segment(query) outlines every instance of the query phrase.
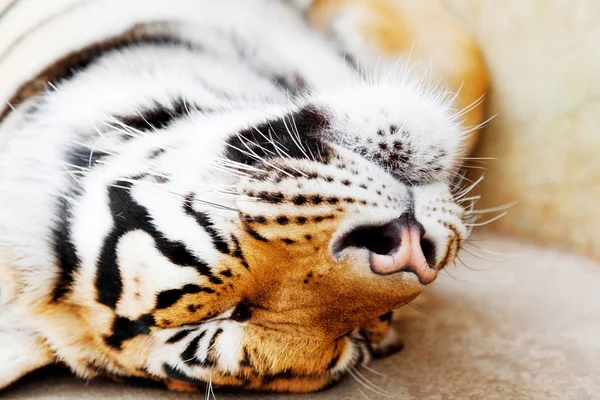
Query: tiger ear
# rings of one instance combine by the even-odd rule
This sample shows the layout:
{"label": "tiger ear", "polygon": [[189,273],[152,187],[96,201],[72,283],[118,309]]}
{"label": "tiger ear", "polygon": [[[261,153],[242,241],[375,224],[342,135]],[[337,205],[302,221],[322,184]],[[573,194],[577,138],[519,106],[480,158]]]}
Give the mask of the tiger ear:
{"label": "tiger ear", "polygon": [[37,369],[50,364],[54,361],[54,356],[43,340],[34,333],[30,331],[3,325],[7,325],[5,321],[0,317],[0,391],[27,374]]}

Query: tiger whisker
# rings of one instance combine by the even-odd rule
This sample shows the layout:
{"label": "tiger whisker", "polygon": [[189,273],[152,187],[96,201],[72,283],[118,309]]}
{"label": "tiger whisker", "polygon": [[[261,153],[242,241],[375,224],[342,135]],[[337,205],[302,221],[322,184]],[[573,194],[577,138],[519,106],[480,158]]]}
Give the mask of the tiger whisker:
{"label": "tiger whisker", "polygon": [[[513,260],[497,260],[493,261],[485,260],[484,261],[493,263],[493,265],[483,268],[476,269],[468,267],[465,262],[460,259],[459,260],[464,267],[470,270],[478,272],[483,272],[490,271],[503,266],[508,262]],[[471,282],[475,282],[473,281],[468,281]],[[489,283],[491,282],[487,282],[485,283]]]}
{"label": "tiger whisker", "polygon": [[479,255],[473,252],[468,249],[463,247],[462,250],[474,257],[475,257],[483,261],[496,263],[499,262],[503,263],[508,261],[510,260],[499,260],[486,258]]}
{"label": "tiger whisker", "polygon": [[59,92],[59,90],[56,85],[52,82],[50,81],[46,81],[46,85],[53,89],[55,92]]}
{"label": "tiger whisker", "polygon": [[102,152],[113,156],[116,155],[120,155],[120,153],[116,152],[111,152],[107,150],[102,149],[98,149],[100,148],[75,140],[71,139],[66,141],[68,142],[91,150],[98,150],[102,151]]}
{"label": "tiger whisker", "polygon": [[377,394],[387,398],[394,399],[400,399],[393,394],[386,391],[380,388],[359,372],[357,368],[353,366],[349,369],[349,373],[360,383],[367,389]]}
{"label": "tiger whisker", "polygon": [[93,125],[94,129],[98,135],[102,138],[104,142],[108,144],[113,150],[114,152],[119,153],[119,151],[115,146],[104,134],[96,125],[95,122]]}
{"label": "tiger whisker", "polygon": [[357,388],[358,392],[361,393],[361,394],[365,399],[370,400],[368,396],[359,388]]}
{"label": "tiger whisker", "polygon": [[[458,254],[456,256],[456,260],[458,260],[465,268],[469,270],[478,272],[480,271],[484,271],[484,269],[478,269],[467,266],[467,264],[462,260]],[[464,250],[464,249],[465,248],[461,249]]]}
{"label": "tiger whisker", "polygon": [[514,201],[500,206],[488,208],[487,209],[475,210],[470,211],[468,214],[485,214],[494,212],[503,211],[509,209],[513,207],[519,203],[518,201]]}
{"label": "tiger whisker", "polygon": [[456,117],[457,118],[459,118],[471,111],[482,104],[485,100],[485,94],[482,94],[482,95],[471,103],[466,106],[462,109],[457,112]]}
{"label": "tiger whisker", "polygon": [[14,105],[9,101],[8,100],[6,101],[5,102],[9,108],[13,111],[17,110],[16,109]]}
{"label": "tiger whisker", "polygon": [[491,255],[494,255],[506,257],[515,257],[520,258],[525,256],[524,254],[520,254],[502,253],[483,248],[472,243],[472,241],[478,241],[476,240],[470,240],[464,243],[472,246],[485,253],[487,253]]}
{"label": "tiger whisker", "polygon": [[481,196],[479,195],[475,196],[473,196],[464,198],[456,202],[459,204],[462,204],[469,201],[477,201],[481,199]]}
{"label": "tiger whisker", "polygon": [[424,316],[428,318],[432,318],[431,317],[427,315],[427,314],[417,307],[410,303],[408,303],[405,305],[416,311]]}
{"label": "tiger whisker", "polygon": [[146,133],[131,126],[126,124],[114,116],[109,114],[105,114],[105,118],[109,121],[100,120],[99,122],[108,127],[122,133],[134,138],[137,138],[141,136],[147,136]]}
{"label": "tiger whisker", "polygon": [[[228,206],[212,202],[207,200],[199,199],[196,196],[193,201],[205,205],[221,210],[234,212],[238,213],[239,210]],[[135,180],[129,178],[121,177],[119,181],[137,184],[141,182],[143,184],[151,186],[158,186],[163,185],[158,183],[150,182]],[[107,186],[127,190],[129,191],[133,188],[115,184],[111,184]],[[165,193],[166,193],[180,197],[186,197],[179,193],[170,190],[166,190]],[[222,195],[227,195],[227,193],[222,193]]]}
{"label": "tiger whisker", "polygon": [[506,211],[490,219],[480,223],[464,224],[467,226],[471,226],[475,227],[484,226],[489,224],[503,217],[508,214],[508,211]]}
{"label": "tiger whisker", "polygon": [[494,157],[463,157],[464,160],[497,160],[500,158]]}
{"label": "tiger whisker", "polygon": [[209,381],[207,387],[206,400],[210,399],[210,395],[216,400],[216,395],[215,395],[213,386],[212,381],[213,372],[216,362],[217,361],[213,362],[209,373]]}
{"label": "tiger whisker", "polygon": [[368,371],[374,374],[384,378],[388,378],[390,377],[386,375],[366,365],[362,365],[362,369],[363,368]]}
{"label": "tiger whisker", "polygon": [[[295,131],[299,141],[301,142],[301,140],[300,133],[298,128],[294,117],[292,113],[291,117],[292,119],[292,124],[293,128]],[[311,150],[310,147],[307,147],[307,150],[311,157],[309,160],[315,161],[317,160]]]}
{"label": "tiger whisker", "polygon": [[63,163],[63,166],[66,166],[74,168],[78,170],[84,171],[87,172],[92,172],[92,171],[88,166],[87,168],[82,166],[77,165],[69,163]]}
{"label": "tiger whisker", "polygon": [[466,135],[473,132],[478,130],[486,125],[490,122],[495,118],[496,118],[498,114],[495,114],[485,120],[479,124],[474,126],[463,132],[463,135]]}
{"label": "tiger whisker", "polygon": [[[299,134],[298,135],[296,130],[296,132],[292,132],[288,126],[286,120],[286,116],[284,116],[283,118],[282,116],[282,121],[287,132],[289,136],[296,146],[302,153],[306,159],[310,159],[304,148],[301,143],[301,140]],[[292,117],[293,119],[293,114]]]}
{"label": "tiger whisker", "polygon": [[454,93],[450,92],[449,91],[444,94],[447,95],[452,95],[448,102],[451,104],[454,104],[456,100],[462,91],[464,87],[464,81],[462,81],[458,89]]}
{"label": "tiger whisker", "polygon": [[[275,152],[265,148],[253,142],[253,143],[266,152],[272,155],[276,154],[283,158],[290,156],[284,151],[288,149],[280,143],[276,142],[272,136],[270,129],[268,138],[254,123],[252,126],[253,130],[257,132],[261,136],[270,143],[272,144],[275,149]],[[272,128],[271,124],[268,125]]]}
{"label": "tiger whisker", "polygon": [[484,180],[485,175],[481,175],[477,180],[465,189],[457,194],[455,197],[455,200],[460,200],[473,190],[480,182]]}
{"label": "tiger whisker", "polygon": [[225,142],[226,145],[246,155],[264,163],[269,166],[275,169],[289,177],[293,177],[292,175],[283,170],[264,159],[258,155],[245,144],[242,137],[237,132],[236,135],[240,140],[244,146],[249,150],[245,151],[234,146],[227,142]]}
{"label": "tiger whisker", "polygon": [[[466,283],[468,283],[469,282],[455,277],[455,276],[450,273],[448,268],[445,268],[439,272],[441,273],[439,274],[444,273],[450,278],[457,282]],[[456,264],[456,260],[452,260],[454,261],[452,262],[455,267],[457,267]]]}
{"label": "tiger whisker", "polygon": [[469,165],[463,164],[462,167],[468,169],[474,169],[481,170],[485,171],[489,169],[487,167],[479,166]]}

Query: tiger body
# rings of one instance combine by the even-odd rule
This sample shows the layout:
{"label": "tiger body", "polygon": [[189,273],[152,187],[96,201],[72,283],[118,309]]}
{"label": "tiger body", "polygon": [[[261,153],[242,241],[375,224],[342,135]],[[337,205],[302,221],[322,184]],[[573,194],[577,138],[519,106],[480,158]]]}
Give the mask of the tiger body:
{"label": "tiger body", "polygon": [[[11,107],[4,110],[0,124],[0,343],[6,350],[0,356],[0,387],[5,387],[29,371],[54,362],[62,362],[83,378],[101,375],[150,378],[182,391],[205,383],[262,390],[307,392],[328,386],[350,369],[399,346],[395,332],[388,329],[388,312],[412,300],[455,255],[467,234],[463,210],[448,184],[464,153],[463,128],[447,95],[393,69],[377,82],[369,68],[352,59],[345,37],[327,37],[311,28],[304,15],[310,3],[273,0],[225,0],[129,1],[98,0],[79,4],[40,28],[30,43],[53,31],[57,42],[51,67],[44,65],[46,54],[39,55],[40,63],[28,66],[14,62],[2,71],[18,77],[4,92]],[[384,255],[396,250],[363,238],[365,233],[389,240],[382,228],[402,217],[409,229],[419,226],[426,269],[374,274],[372,253]]]}

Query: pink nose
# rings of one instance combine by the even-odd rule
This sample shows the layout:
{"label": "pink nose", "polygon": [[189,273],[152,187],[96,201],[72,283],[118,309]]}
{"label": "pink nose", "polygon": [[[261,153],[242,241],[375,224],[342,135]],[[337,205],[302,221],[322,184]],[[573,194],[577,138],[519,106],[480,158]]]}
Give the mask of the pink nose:
{"label": "pink nose", "polygon": [[388,254],[383,254],[371,253],[370,258],[370,263],[372,271],[378,274],[385,275],[400,272],[410,272],[416,275],[421,283],[424,285],[431,283],[437,276],[437,269],[429,266],[421,246],[422,231],[417,226],[411,224],[400,226],[400,245],[395,252]]}

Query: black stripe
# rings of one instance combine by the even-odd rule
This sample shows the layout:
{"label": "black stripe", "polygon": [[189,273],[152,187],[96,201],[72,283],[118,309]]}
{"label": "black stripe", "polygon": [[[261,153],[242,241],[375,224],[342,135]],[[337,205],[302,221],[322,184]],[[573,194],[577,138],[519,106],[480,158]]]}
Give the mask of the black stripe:
{"label": "black stripe", "polygon": [[232,320],[238,322],[245,322],[249,320],[252,316],[252,311],[249,304],[242,302],[237,305],[232,314],[230,318]]}
{"label": "black stripe", "polygon": [[361,346],[356,342],[355,341],[355,345],[358,351],[359,355],[356,360],[354,364],[354,366],[361,366],[365,358],[365,355],[363,347]]}
{"label": "black stripe", "polygon": [[384,314],[378,318],[380,319],[379,320],[383,322],[387,322],[389,324],[391,323],[393,315],[393,312],[391,311],[387,312],[389,313]]}
{"label": "black stripe", "polygon": [[278,379],[282,379],[291,380],[299,378],[310,378],[315,376],[313,375],[305,375],[299,374],[295,372],[288,368],[280,372],[273,374],[266,374],[261,377],[262,383],[269,383],[274,381]]}
{"label": "black stripe", "polygon": [[53,245],[60,271],[60,275],[55,285],[53,293],[53,301],[58,301],[69,292],[74,279],[74,275],[80,264],[80,260],[76,253],[76,250],[71,238],[70,230],[71,226],[69,221],[70,215],[68,200],[61,197],[58,209],[59,220],[57,225],[53,230]]}
{"label": "black stripe", "polygon": [[[313,107],[306,107],[298,111],[284,116],[278,119],[265,122],[257,126],[240,131],[230,137],[226,143],[225,157],[233,161],[248,165],[258,165],[262,159],[276,158],[281,151],[277,149],[277,145],[291,158],[303,159],[314,156],[318,161],[327,163],[332,155],[331,149],[321,138],[323,130],[327,129],[329,125],[327,115]],[[296,128],[299,133],[302,149],[291,136],[295,134]]]}
{"label": "black stripe", "polygon": [[245,346],[243,349],[243,358],[239,365],[242,367],[252,367],[252,363],[250,357],[250,355],[247,348]]}
{"label": "black stripe", "polygon": [[180,341],[189,335],[190,333],[195,331],[195,329],[185,329],[178,332],[169,338],[166,342],[168,344],[174,344]]}
{"label": "black stripe", "polygon": [[218,337],[222,334],[223,330],[222,328],[218,328],[212,337],[209,343],[208,350],[209,348],[209,354],[211,349],[212,350],[215,344]]}
{"label": "black stripe", "polygon": [[249,266],[244,256],[238,239],[232,234],[231,237],[232,241],[234,244],[234,249],[231,255],[239,259],[244,267],[249,270]]}
{"label": "black stripe", "polygon": [[340,357],[340,355],[335,355],[337,356],[333,357],[329,364],[328,363],[327,370],[331,370],[335,368],[339,361]]}
{"label": "black stripe", "polygon": [[166,376],[172,379],[188,383],[193,385],[202,387],[205,386],[205,382],[201,380],[191,377],[177,369],[177,368],[170,365],[166,363],[163,363],[163,370]]}
{"label": "black stripe", "polygon": [[200,365],[203,363],[198,360],[197,356],[198,348],[200,340],[204,337],[206,331],[202,331],[200,334],[192,339],[186,348],[181,354],[180,356],[184,363],[191,366]]}
{"label": "black stripe", "polygon": [[79,147],[73,147],[69,152],[66,157],[66,162],[72,165],[79,167],[83,169],[93,168],[97,163],[109,155],[110,154],[99,150],[94,150],[83,147],[77,146]]}
{"label": "black stripe", "polygon": [[128,115],[114,116],[115,119],[128,127],[138,131],[146,132],[165,128],[175,121],[183,117],[187,116],[190,111],[199,111],[206,113],[212,111],[181,99],[176,99],[172,104],[167,105],[156,102],[155,100],[153,106],[140,110],[137,114]]}
{"label": "black stripe", "polygon": [[253,238],[260,241],[264,242],[268,242],[268,239],[263,236],[248,225],[245,226],[245,231]]}
{"label": "black stripe", "polygon": [[96,286],[98,293],[98,302],[114,309],[122,293],[122,284],[116,251],[119,240],[127,233],[136,230],[142,230],[151,236],[154,240],[156,248],[172,263],[183,267],[185,266],[194,267],[199,273],[208,277],[212,277],[211,269],[205,262],[197,258],[180,242],[167,239],[157,230],[147,209],[136,202],[132,197],[129,190],[133,185],[131,181],[117,181],[114,186],[108,188],[109,207],[113,218],[113,228],[104,240],[97,265]]}
{"label": "black stripe", "polygon": [[201,287],[197,285],[191,284],[186,284],[183,288],[179,289],[174,289],[160,292],[157,297],[156,306],[158,310],[167,308],[178,302],[184,295],[189,294],[196,294],[201,292],[210,293],[216,292],[212,288]]}
{"label": "black stripe", "polygon": [[196,222],[205,229],[211,238],[214,247],[219,251],[224,254],[229,254],[230,252],[228,244],[215,228],[207,213],[196,211],[193,206],[194,194],[191,194],[186,197],[186,201],[184,203],[184,209],[187,214],[195,218]]}
{"label": "black stripe", "polygon": [[[47,67],[36,76],[19,87],[9,101],[15,107],[27,99],[38,94],[43,91],[47,83],[52,83],[57,86],[87,68],[102,57],[114,52],[143,45],[166,46],[178,46],[188,48],[196,51],[200,50],[199,46],[167,34],[151,34],[146,32],[145,25],[135,27],[129,31],[124,33],[73,51]],[[11,107],[0,108],[0,121],[10,112]]]}
{"label": "black stripe", "polygon": [[122,317],[116,317],[113,323],[112,329],[113,333],[109,336],[105,337],[105,343],[111,347],[117,349],[121,349],[123,342],[139,335],[148,335],[150,332],[150,327],[155,325],[154,317],[150,314],[145,314],[136,320],[132,320]]}
{"label": "black stripe", "polygon": [[221,270],[220,274],[226,277],[230,277],[229,278],[233,276],[233,274],[230,269],[226,269],[222,271]]}
{"label": "black stripe", "polygon": [[128,36],[113,38],[104,43],[102,42],[97,43],[87,48],[82,49],[69,56],[74,58],[70,63],[67,61],[63,71],[60,75],[55,76],[52,81],[57,85],[61,82],[70,79],[76,74],[87,68],[92,64],[101,58],[109,54],[127,49],[148,45],[163,46],[179,46],[193,49],[197,47],[188,42],[172,36],[164,35],[150,35],[143,33],[139,33]]}

